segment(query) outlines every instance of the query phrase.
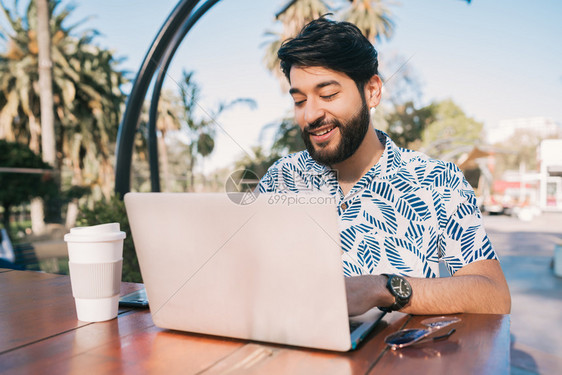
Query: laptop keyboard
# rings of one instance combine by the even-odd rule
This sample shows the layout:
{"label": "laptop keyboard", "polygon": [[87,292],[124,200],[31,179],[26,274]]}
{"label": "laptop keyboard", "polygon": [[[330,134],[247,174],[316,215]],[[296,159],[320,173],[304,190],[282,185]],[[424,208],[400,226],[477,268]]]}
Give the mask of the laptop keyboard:
{"label": "laptop keyboard", "polygon": [[359,322],[351,322],[350,320],[349,325],[350,329],[350,333],[351,333],[356,329],[363,323]]}

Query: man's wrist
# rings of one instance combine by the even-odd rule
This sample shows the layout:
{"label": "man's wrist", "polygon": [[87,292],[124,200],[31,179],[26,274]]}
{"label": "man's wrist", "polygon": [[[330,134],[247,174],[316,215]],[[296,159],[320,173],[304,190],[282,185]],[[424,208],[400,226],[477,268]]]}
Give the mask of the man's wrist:
{"label": "man's wrist", "polygon": [[394,297],[387,288],[386,285],[388,281],[388,277],[384,275],[375,275],[376,281],[376,286],[375,306],[384,306],[382,307],[391,306],[395,301]]}
{"label": "man's wrist", "polygon": [[381,274],[387,279],[386,288],[389,292],[392,297],[393,301],[390,305],[378,305],[380,310],[387,312],[395,311],[400,310],[404,307],[409,304],[412,293],[412,288],[410,284],[407,279],[401,276],[393,274]]}

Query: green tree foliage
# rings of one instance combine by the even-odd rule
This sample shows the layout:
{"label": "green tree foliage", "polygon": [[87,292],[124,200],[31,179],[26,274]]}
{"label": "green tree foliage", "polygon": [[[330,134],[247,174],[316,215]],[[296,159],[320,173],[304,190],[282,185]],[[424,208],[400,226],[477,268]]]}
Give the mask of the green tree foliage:
{"label": "green tree foliage", "polygon": [[278,127],[274,138],[275,140],[272,146],[272,152],[279,154],[286,154],[300,151],[305,149],[305,145],[301,135],[301,131],[296,123],[294,122],[292,117],[283,118],[280,123],[274,125]]}
{"label": "green tree foliage", "polygon": [[417,109],[411,100],[403,104],[398,104],[394,106],[394,111],[386,116],[387,123],[388,125],[386,131],[393,141],[399,146],[413,149],[418,148],[424,130],[433,119],[435,105],[431,105]]}
{"label": "green tree foliage", "polygon": [[422,133],[422,146],[420,150],[433,157],[449,161],[455,161],[462,154],[469,151],[475,146],[481,143],[483,138],[483,124],[467,116],[459,106],[449,99],[434,104],[431,119],[425,128]]}
{"label": "green tree foliage", "polygon": [[280,158],[280,155],[274,152],[264,152],[262,147],[259,146],[252,148],[253,156],[246,155],[240,160],[236,161],[235,166],[238,170],[247,170],[252,172],[260,178],[264,176],[268,169],[276,160]]}
{"label": "green tree foliage", "polygon": [[286,117],[279,122],[275,122],[265,126],[262,131],[260,139],[271,129],[276,129],[273,136],[274,142],[267,153],[261,146],[252,148],[253,156],[246,155],[234,164],[237,168],[250,170],[260,177],[264,175],[268,168],[278,159],[283,155],[300,151],[305,150],[305,145],[301,135],[301,131],[296,123],[294,122],[292,117]]}
{"label": "green tree foliage", "polygon": [[[57,194],[57,187],[52,173],[23,173],[19,172],[0,171],[0,202],[4,208],[3,220],[3,224],[6,229],[10,229],[9,224],[11,207],[24,203],[29,202],[32,198],[54,196]],[[42,161],[41,157],[30,150],[27,146],[14,142],[8,142],[4,140],[0,140],[0,168],[14,168],[35,169],[52,170],[52,167]]]}
{"label": "green tree foliage", "polygon": [[123,201],[116,196],[113,196],[109,199],[102,199],[94,204],[93,207],[83,206],[80,209],[80,213],[77,222],[78,226],[88,226],[116,222],[120,224],[121,230],[125,232],[126,236],[123,246],[123,262],[122,281],[142,283],[142,279],[131,233],[128,219]]}

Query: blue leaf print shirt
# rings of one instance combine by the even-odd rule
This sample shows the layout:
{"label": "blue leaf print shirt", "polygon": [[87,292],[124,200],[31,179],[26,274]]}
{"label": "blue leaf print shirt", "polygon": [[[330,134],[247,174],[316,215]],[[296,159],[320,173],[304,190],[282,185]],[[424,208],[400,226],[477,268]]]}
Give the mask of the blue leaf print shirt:
{"label": "blue leaf print shirt", "polygon": [[392,273],[415,277],[439,277],[439,259],[443,260],[452,274],[471,262],[497,258],[484,228],[473,190],[456,165],[433,159],[419,152],[400,148],[383,132],[377,130],[378,137],[386,147],[380,159],[353,187],[345,197],[337,181],[337,172],[315,162],[305,150],[282,158],[269,168],[259,185],[260,192],[291,193],[318,191],[327,193],[335,197],[338,203],[343,268],[346,276],[369,274]]}

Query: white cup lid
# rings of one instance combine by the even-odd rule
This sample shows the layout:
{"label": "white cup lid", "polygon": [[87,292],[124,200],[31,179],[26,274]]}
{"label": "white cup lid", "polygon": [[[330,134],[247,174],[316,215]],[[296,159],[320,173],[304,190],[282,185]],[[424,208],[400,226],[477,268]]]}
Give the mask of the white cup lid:
{"label": "white cup lid", "polygon": [[125,232],[120,231],[120,223],[106,223],[108,224],[103,224],[85,227],[76,227],[71,229],[69,233],[64,236],[64,240],[67,242],[99,242],[114,241],[124,239],[126,236]]}

